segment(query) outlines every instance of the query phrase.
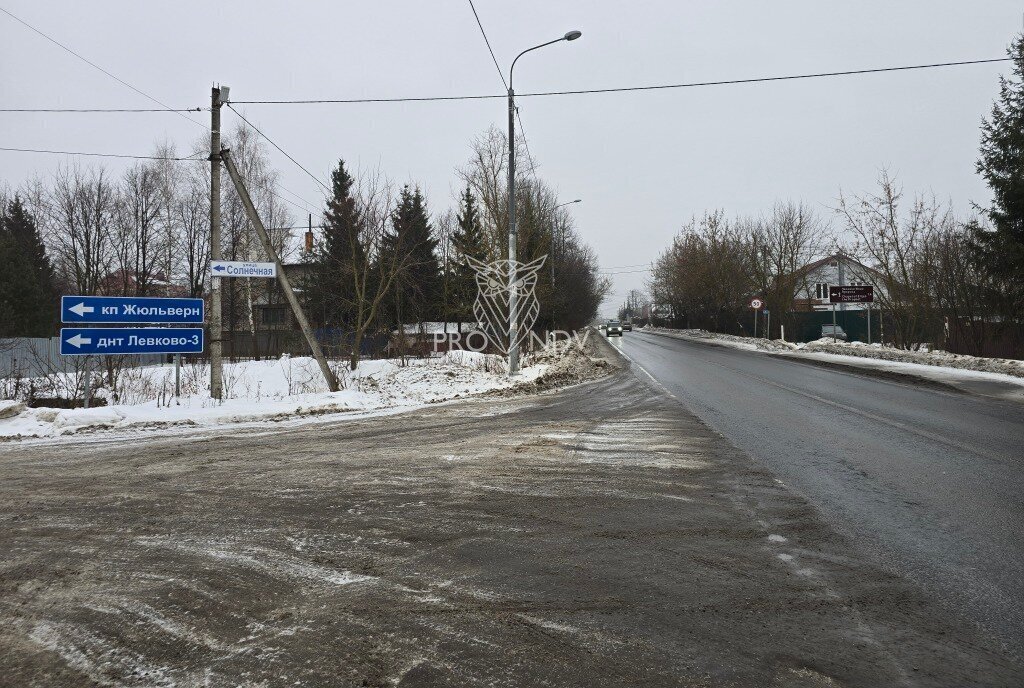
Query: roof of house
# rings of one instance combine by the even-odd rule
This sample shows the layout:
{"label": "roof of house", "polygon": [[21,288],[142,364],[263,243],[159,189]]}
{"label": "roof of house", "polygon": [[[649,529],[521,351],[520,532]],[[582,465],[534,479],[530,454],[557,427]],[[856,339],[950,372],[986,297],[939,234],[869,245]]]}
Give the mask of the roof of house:
{"label": "roof of house", "polygon": [[804,275],[832,262],[841,260],[855,264],[866,272],[878,277],[883,277],[882,273],[866,265],[845,253],[841,252],[833,253],[818,260],[803,266],[794,273],[800,275]]}

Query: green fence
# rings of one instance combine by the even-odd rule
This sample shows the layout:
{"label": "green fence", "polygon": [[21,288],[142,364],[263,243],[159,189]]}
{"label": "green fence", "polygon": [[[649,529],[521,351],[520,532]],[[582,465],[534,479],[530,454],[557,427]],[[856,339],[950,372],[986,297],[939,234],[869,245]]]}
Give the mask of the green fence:
{"label": "green fence", "polygon": [[[801,312],[789,314],[791,325],[787,325],[786,340],[796,342],[808,342],[822,338],[822,325],[833,325],[833,312],[829,311]],[[868,342],[868,310],[855,309],[857,310],[836,310],[834,322],[846,332],[849,341]],[[871,309],[870,342],[880,341],[880,312],[876,309]]]}

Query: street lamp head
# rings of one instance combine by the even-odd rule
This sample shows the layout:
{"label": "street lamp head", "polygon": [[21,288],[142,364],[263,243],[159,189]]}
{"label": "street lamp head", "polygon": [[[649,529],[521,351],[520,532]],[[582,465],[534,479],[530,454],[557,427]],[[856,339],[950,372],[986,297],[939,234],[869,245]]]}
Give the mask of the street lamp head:
{"label": "street lamp head", "polygon": [[582,199],[576,199],[571,202],[573,203],[580,203]]}
{"label": "street lamp head", "polygon": [[564,36],[564,40],[568,41],[572,41],[577,39],[582,36],[582,32],[577,30],[573,30],[568,32]]}

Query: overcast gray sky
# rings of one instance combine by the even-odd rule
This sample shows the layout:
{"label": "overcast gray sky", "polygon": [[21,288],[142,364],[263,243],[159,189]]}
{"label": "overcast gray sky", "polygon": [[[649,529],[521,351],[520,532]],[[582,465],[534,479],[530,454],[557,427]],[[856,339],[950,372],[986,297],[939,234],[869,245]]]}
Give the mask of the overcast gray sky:
{"label": "overcast gray sky", "polygon": [[[721,207],[731,215],[758,213],[780,199],[806,200],[828,215],[839,191],[869,191],[883,166],[896,173],[908,192],[933,191],[965,213],[971,201],[986,202],[989,194],[975,172],[980,119],[990,108],[1004,64],[815,80],[618,94],[523,98],[519,104],[531,151],[540,163],[539,173],[566,198],[584,200],[573,208],[581,231],[607,268],[650,262],[691,215]],[[466,0],[351,2],[51,2],[0,0],[0,5],[135,86],[173,107],[208,106],[211,82],[230,84],[232,100],[417,96],[500,93],[503,88]],[[524,56],[516,67],[515,88],[523,92],[717,80],[1000,57],[1022,23],[1022,5],[1008,0],[860,0],[856,2],[720,0],[475,2],[503,70],[518,51],[578,28],[584,37]],[[468,158],[468,141],[494,123],[505,127],[506,108],[501,100],[428,103],[288,106],[245,105],[245,114],[322,179],[338,156],[363,167],[378,165],[397,181],[421,183],[435,212],[453,204],[454,169]],[[0,107],[148,107],[151,103],[0,13]],[[164,137],[186,149],[202,129],[172,114],[0,114],[0,146],[147,154]],[[0,179],[15,187],[33,173],[50,174],[62,157],[0,152]],[[285,186],[320,206],[317,185],[276,151],[270,151]],[[643,272],[615,276],[615,293],[603,310],[612,313],[629,288],[644,286]],[[191,116],[207,125],[208,112]],[[122,163],[103,161],[113,171]]]}

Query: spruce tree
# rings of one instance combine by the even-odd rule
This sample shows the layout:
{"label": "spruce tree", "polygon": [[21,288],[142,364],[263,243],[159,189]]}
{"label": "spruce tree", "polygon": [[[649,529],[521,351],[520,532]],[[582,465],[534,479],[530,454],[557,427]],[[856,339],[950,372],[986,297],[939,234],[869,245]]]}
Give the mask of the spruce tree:
{"label": "spruce tree", "polygon": [[394,318],[399,322],[420,322],[436,318],[440,309],[441,289],[441,269],[436,253],[438,242],[434,236],[427,212],[425,200],[419,188],[411,189],[406,185],[401,191],[398,205],[392,215],[392,228],[386,239],[383,251],[385,256],[398,255],[396,263],[404,266],[395,282]]}
{"label": "spruce tree", "polygon": [[987,213],[993,232],[975,228],[975,234],[985,266],[1003,285],[997,295],[1001,312],[1011,317],[1022,317],[1024,308],[1024,33],[1015,39],[1007,53],[1012,61],[1013,78],[1000,77],[1000,94],[993,106],[990,118],[983,120],[981,148],[977,169],[993,193],[993,202]]}
{"label": "spruce tree", "polygon": [[487,250],[478,205],[468,185],[460,200],[460,211],[457,219],[459,228],[452,236],[452,244],[458,254],[451,270],[451,302],[454,309],[454,314],[460,323],[464,320],[472,320],[472,308],[477,292],[475,271],[466,261],[467,257],[487,262]]}
{"label": "spruce tree", "polygon": [[34,220],[25,208],[20,198],[16,196],[0,214],[0,264],[5,268],[0,274],[0,313],[4,314],[0,327],[0,336],[48,337],[52,336],[59,309],[58,297],[53,270]]}
{"label": "spruce tree", "polygon": [[324,216],[322,239],[311,255],[309,275],[303,284],[303,292],[310,317],[321,324],[328,326],[347,326],[351,324],[352,305],[354,300],[353,265],[360,266],[365,258],[360,240],[364,221],[353,191],[355,180],[346,169],[343,160],[339,160],[337,167],[331,172],[332,196],[328,201]]}

